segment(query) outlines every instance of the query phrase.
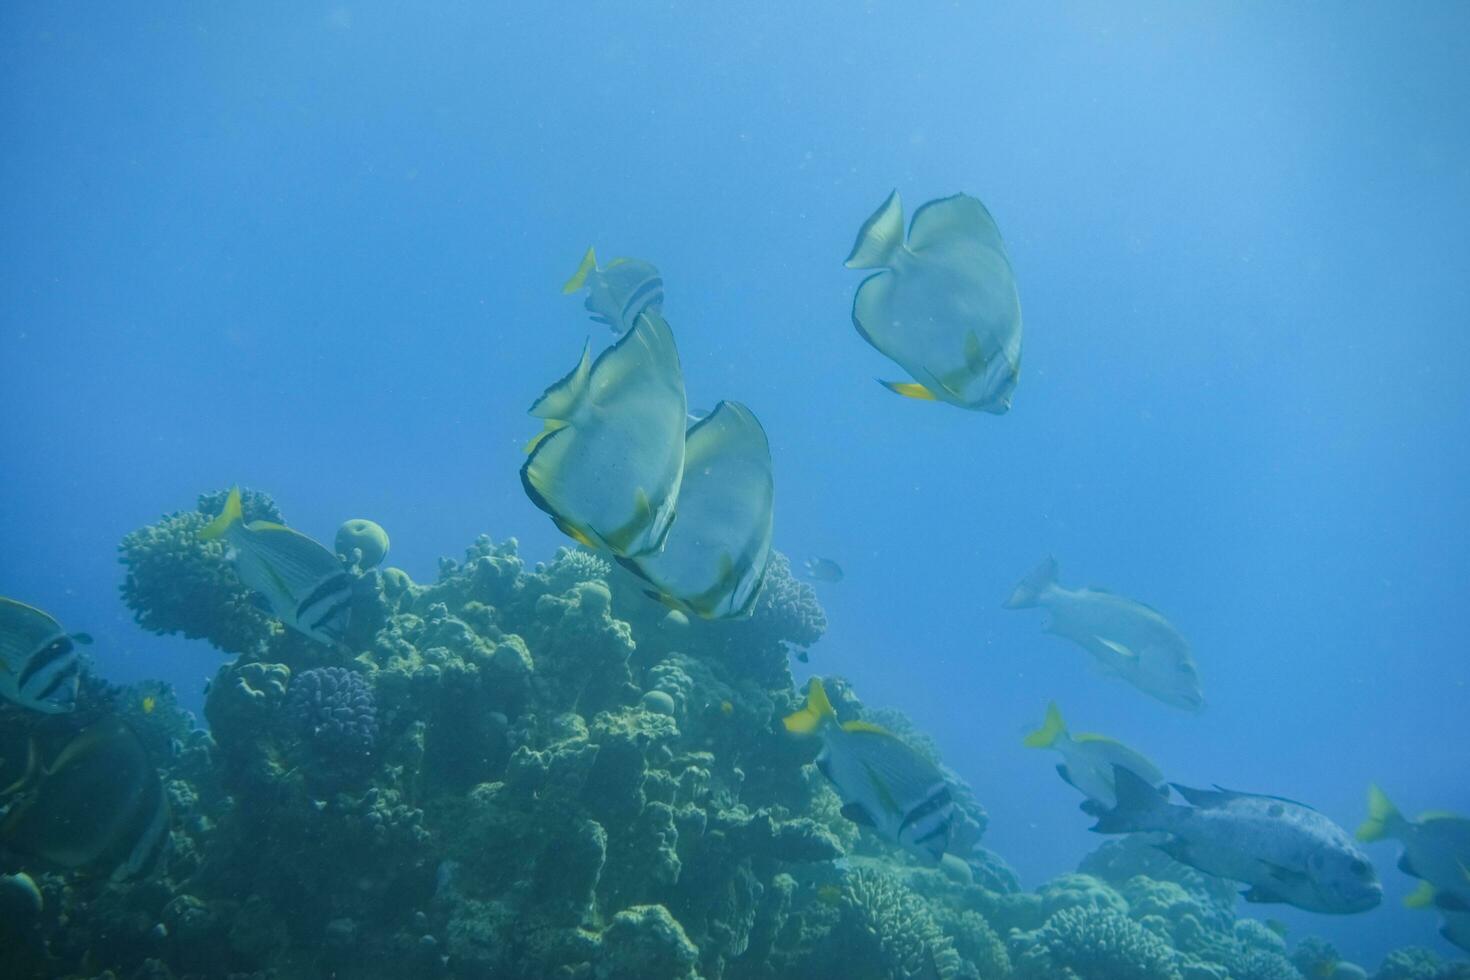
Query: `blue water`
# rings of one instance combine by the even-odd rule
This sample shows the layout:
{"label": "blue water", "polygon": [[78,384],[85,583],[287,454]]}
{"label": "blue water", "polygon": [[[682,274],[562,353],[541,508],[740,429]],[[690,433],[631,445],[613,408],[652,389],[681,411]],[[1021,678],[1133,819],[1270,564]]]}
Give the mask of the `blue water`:
{"label": "blue water", "polygon": [[[1114,734],[1150,754],[1174,780],[1295,796],[1351,828],[1374,779],[1404,808],[1470,810],[1470,661],[1463,646],[1470,563],[1470,332],[1470,9],[1463,5],[921,4],[722,4],[543,4],[9,5],[0,12],[0,323],[0,588],[95,634],[99,669],[115,680],[165,677],[192,706],[221,660],[208,646],[144,634],[119,602],[115,544],[128,531],[234,481],[271,491],[292,524],[327,540],[345,517],[376,518],[393,536],[393,561],[421,580],[481,532],[516,537],[533,560],[565,542],[520,489],[520,446],[539,427],[524,410],[603,330],[558,290],[588,245],[659,264],[693,406],[736,397],[758,412],[774,445],[779,549],[841,561],[848,579],[820,590],[832,623],[808,669],[850,676],[868,703],[901,707],[934,737],[992,814],[987,840],[1033,885],[1070,868],[1097,840],[1047,756],[1019,745],[1053,697],[1075,727]],[[859,276],[841,267],[859,223],[897,186],[911,207],[962,189],[985,200],[1006,234],[1026,316],[1024,371],[1011,413],[999,418],[897,399],[872,381],[901,375],[852,331],[848,310]],[[1195,718],[1096,673],[1085,654],[1040,632],[1041,614],[999,609],[1017,579],[1051,552],[1066,583],[1108,586],[1162,608],[1192,641],[1210,706]],[[1379,910],[1347,919],[1262,908],[1372,966],[1393,945],[1425,944],[1451,956],[1432,915],[1399,907],[1410,887],[1387,844],[1372,848],[1388,893]]]}

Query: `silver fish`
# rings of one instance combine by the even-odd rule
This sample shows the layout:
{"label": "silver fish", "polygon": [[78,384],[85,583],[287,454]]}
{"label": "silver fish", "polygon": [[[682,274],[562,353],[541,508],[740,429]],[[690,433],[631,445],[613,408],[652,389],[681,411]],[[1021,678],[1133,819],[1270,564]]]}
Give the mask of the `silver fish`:
{"label": "silver fish", "polygon": [[56,620],[43,611],[16,600],[0,597],[0,696],[24,708],[47,714],[68,713],[75,708],[80,676],[80,663],[75,644],[91,642],[91,637],[84,633],[67,634]]}
{"label": "silver fish", "polygon": [[1019,584],[1004,605],[1008,610],[1041,606],[1051,614],[1045,630],[1076,643],[1094,656],[1102,668],[1164,703],[1190,711],[1199,711],[1204,705],[1197,668],[1186,640],[1161,613],[1135,600],[1103,590],[1091,588],[1067,589],[1057,582],[1057,562],[1049,557]]}
{"label": "silver fish", "polygon": [[837,562],[821,557],[812,557],[805,560],[803,564],[807,577],[815,580],[833,583],[841,582],[845,576],[843,569]]}
{"label": "silver fish", "polygon": [[272,614],[286,625],[315,640],[333,646],[343,643],[349,621],[355,576],[345,569],[342,560],[314,539],[284,525],[263,521],[244,522],[239,489],[233,488],[220,515],[198,534],[201,540],[224,539],[232,549],[232,561],[242,582],[261,596]]}
{"label": "silver fish", "polygon": [[1356,832],[1357,839],[1366,843],[1394,838],[1402,843],[1404,849],[1397,867],[1404,873],[1422,880],[1421,888],[1405,901],[1411,907],[1436,907],[1447,914],[1470,915],[1470,819],[1453,814],[1441,812],[1426,813],[1416,820],[1407,819],[1377,785],[1370,787],[1368,801],[1369,816]]}
{"label": "silver fish", "polygon": [[618,257],[604,267],[598,268],[594,249],[589,247],[577,271],[563,286],[563,294],[569,294],[586,287],[589,293],[583,305],[593,320],[608,326],[618,336],[627,333],[636,323],[638,315],[645,312],[661,313],[664,296],[663,281],[656,267],[644,260]]}
{"label": "silver fish", "polygon": [[1158,847],[1178,861],[1203,872],[1250,885],[1243,895],[1249,903],[1287,903],[1311,911],[1339,914],[1364,912],[1380,904],[1383,891],[1370,861],[1341,827],[1307,805],[1281,798],[1216,789],[1202,790],[1173,785],[1192,806],[1171,805],[1146,781],[1124,767],[1115,767],[1114,778],[1118,806],[1102,815],[1092,830],[1101,833],[1164,832],[1172,838]]}
{"label": "silver fish", "polygon": [[890,842],[895,842],[932,866],[939,862],[949,846],[958,812],[949,785],[940,769],[896,736],[878,726],[859,721],[839,723],[819,678],[810,680],[806,706],[783,719],[786,730],[799,734],[817,734],[824,744],[816,766],[836,788],[844,803],[841,812],[847,819],[870,828]]}

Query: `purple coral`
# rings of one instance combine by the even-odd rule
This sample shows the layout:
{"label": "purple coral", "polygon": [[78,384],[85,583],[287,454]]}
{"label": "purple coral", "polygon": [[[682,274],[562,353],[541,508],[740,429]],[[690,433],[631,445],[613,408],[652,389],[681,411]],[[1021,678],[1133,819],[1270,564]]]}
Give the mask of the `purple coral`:
{"label": "purple coral", "polygon": [[307,670],[295,676],[289,687],[285,710],[301,735],[320,751],[329,754],[348,756],[365,756],[371,754],[377,738],[377,722],[375,698],[371,685],[362,675],[341,667],[324,667]]}

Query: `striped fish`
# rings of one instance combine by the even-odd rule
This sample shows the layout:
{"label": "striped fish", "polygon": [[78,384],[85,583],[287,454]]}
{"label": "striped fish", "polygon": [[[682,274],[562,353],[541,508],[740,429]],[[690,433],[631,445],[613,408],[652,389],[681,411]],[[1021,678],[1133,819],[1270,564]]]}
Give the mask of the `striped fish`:
{"label": "striped fish", "polygon": [[232,489],[222,513],[199,533],[200,540],[222,539],[230,545],[233,564],[243,584],[263,596],[272,614],[284,624],[309,637],[332,647],[343,643],[349,620],[355,576],[346,570],[341,560],[314,539],[284,525],[263,521],[244,522],[239,491]]}
{"label": "striped fish", "polygon": [[57,621],[43,611],[12,599],[0,597],[0,696],[26,708],[48,714],[68,713],[75,707],[80,675],[80,663],[75,644],[92,642],[88,634],[66,634]]}
{"label": "striped fish", "polygon": [[625,258],[613,259],[606,267],[598,268],[594,249],[589,247],[577,271],[563,286],[563,294],[570,294],[584,288],[589,292],[584,304],[592,319],[605,325],[619,335],[629,332],[642,312],[661,313],[664,295],[662,278],[655,266],[644,260]]}
{"label": "striped fish", "polygon": [[879,726],[859,721],[839,723],[819,678],[811,679],[805,707],[783,719],[788,732],[817,734],[822,738],[823,748],[817,759],[818,768],[835,787],[843,801],[842,814],[851,821],[870,828],[888,840],[898,844],[932,866],[939,862],[948,848],[957,812],[950,788],[938,767],[896,736]]}

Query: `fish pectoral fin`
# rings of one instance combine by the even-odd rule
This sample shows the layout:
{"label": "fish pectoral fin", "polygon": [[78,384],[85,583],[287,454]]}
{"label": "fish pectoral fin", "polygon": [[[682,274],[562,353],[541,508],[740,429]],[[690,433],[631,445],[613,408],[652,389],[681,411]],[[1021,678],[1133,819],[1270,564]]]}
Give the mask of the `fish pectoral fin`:
{"label": "fish pectoral fin", "polygon": [[1414,892],[1405,897],[1403,901],[1404,906],[1411,909],[1429,908],[1435,904],[1435,889],[1429,881],[1421,881]]}
{"label": "fish pectoral fin", "polygon": [[1193,867],[1188,845],[1183,839],[1174,838],[1162,843],[1154,844],[1155,848],[1179,863]]}
{"label": "fish pectoral fin", "polygon": [[1091,799],[1088,799],[1079,804],[1079,809],[1090,816],[1095,818],[1099,818],[1107,812],[1107,808],[1099,802]]}
{"label": "fish pectoral fin", "polygon": [[843,817],[856,824],[875,829],[876,824],[869,812],[862,804],[854,802],[845,804],[840,811]]}
{"label": "fish pectoral fin", "polygon": [[1397,863],[1397,868],[1403,873],[1412,877],[1423,877],[1415,870],[1409,855],[1406,850],[1401,856]]}
{"label": "fish pectoral fin", "polygon": [[1121,643],[1106,638],[1101,636],[1095,636],[1097,642],[1122,658],[1130,661],[1139,659],[1137,654],[1127,646]]}
{"label": "fish pectoral fin", "polygon": [[1284,884],[1295,885],[1307,882],[1310,878],[1305,872],[1299,871],[1269,862],[1260,862],[1269,877]]}
{"label": "fish pectoral fin", "polygon": [[566,427],[568,423],[562,420],[547,419],[542,430],[525,444],[523,451],[526,455],[530,455],[549,436]]}
{"label": "fish pectoral fin", "polygon": [[937,397],[926,387],[914,382],[892,382],[879,379],[879,383],[889,390],[904,397],[919,400],[937,401]]}
{"label": "fish pectoral fin", "polygon": [[598,550],[599,546],[585,533],[561,518],[553,517],[553,523],[564,533],[589,549]]}
{"label": "fish pectoral fin", "polygon": [[1286,899],[1274,892],[1261,886],[1254,886],[1242,893],[1242,897],[1246,902],[1254,904],[1285,903]]}
{"label": "fish pectoral fin", "polygon": [[1470,910],[1470,904],[1457,894],[1449,891],[1437,891],[1434,896],[1434,906],[1442,911],[1463,913]]}
{"label": "fish pectoral fin", "polygon": [[1076,788],[1076,784],[1071,775],[1068,766],[1064,763],[1055,766],[1057,772],[1063,781]]}

